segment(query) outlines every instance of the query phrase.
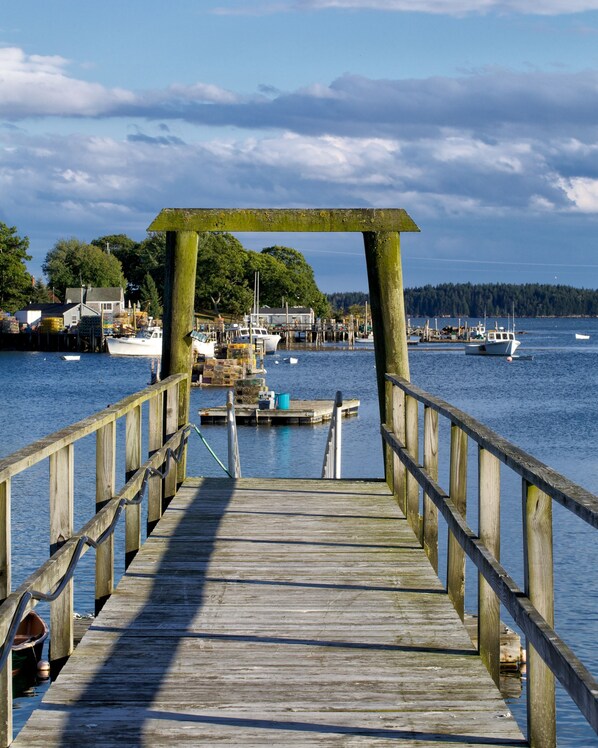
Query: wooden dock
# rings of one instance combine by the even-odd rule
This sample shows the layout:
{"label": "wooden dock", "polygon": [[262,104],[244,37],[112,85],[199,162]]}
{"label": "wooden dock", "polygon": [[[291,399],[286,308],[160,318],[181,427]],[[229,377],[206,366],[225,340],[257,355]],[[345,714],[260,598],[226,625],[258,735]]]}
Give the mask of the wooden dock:
{"label": "wooden dock", "polygon": [[115,591],[14,743],[19,746],[50,746],[269,745],[388,745],[389,741],[420,746],[527,745],[424,553],[383,481],[187,479],[130,566]]}
{"label": "wooden dock", "polygon": [[[325,422],[331,419],[335,401],[329,400],[291,400],[289,409],[280,409],[260,410],[257,404],[235,404],[235,415],[237,423],[246,424],[265,424],[274,425],[297,424],[313,424]],[[224,423],[226,420],[227,406],[216,406],[199,410],[200,422],[204,424]],[[346,417],[357,415],[360,401],[356,399],[348,399],[343,402],[341,409],[342,415]]]}

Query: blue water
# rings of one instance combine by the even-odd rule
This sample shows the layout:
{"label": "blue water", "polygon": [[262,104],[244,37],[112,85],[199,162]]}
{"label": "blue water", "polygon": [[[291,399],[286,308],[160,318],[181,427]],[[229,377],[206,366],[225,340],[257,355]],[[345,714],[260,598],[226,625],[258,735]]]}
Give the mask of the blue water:
{"label": "blue water", "polygon": [[[598,320],[518,320],[518,327],[525,331],[519,353],[533,355],[533,360],[517,361],[465,356],[459,344],[443,350],[410,349],[411,381],[473,415],[502,435],[589,490],[598,493],[598,421],[596,417],[598,357]],[[101,409],[146,385],[150,375],[149,361],[87,354],[78,362],[62,362],[57,353],[0,353],[0,457],[45,435]],[[343,421],[343,477],[381,477],[383,473],[373,350],[296,351],[298,366],[283,364],[282,355],[266,357],[268,387],[297,399],[331,399],[337,389],[361,402],[358,417]],[[598,675],[598,653],[594,645],[598,630],[598,543],[588,527],[560,507],[554,507],[555,544],[556,628],[594,674]],[[243,476],[319,477],[328,425],[310,426],[241,426],[238,430]],[[47,464],[40,465],[13,480],[13,588],[48,556]],[[503,563],[518,583],[522,584],[521,519],[521,483],[504,469],[502,483]],[[77,521],[81,523],[93,509],[94,440],[90,437],[75,447],[75,488]],[[580,747],[598,744],[598,740],[566,695],[558,690],[558,745]],[[190,475],[222,475],[221,470],[197,436],[191,438],[187,468]],[[92,553],[84,557],[76,586],[76,607],[81,614],[93,610]],[[225,403],[223,389],[192,389],[191,420],[199,425],[198,409],[208,405]],[[226,433],[221,425],[199,427],[211,446],[226,461]],[[16,702],[15,723],[19,729],[44,689],[43,684]],[[467,608],[475,609],[475,573],[468,567]],[[447,448],[441,455],[441,485],[448,487]],[[509,704],[524,726],[525,699]],[[470,525],[476,528],[475,497],[470,495],[467,513]],[[475,486],[476,454],[473,445],[470,452],[470,471]],[[590,341],[575,341],[574,332],[591,334]],[[125,467],[118,465],[121,477]]]}

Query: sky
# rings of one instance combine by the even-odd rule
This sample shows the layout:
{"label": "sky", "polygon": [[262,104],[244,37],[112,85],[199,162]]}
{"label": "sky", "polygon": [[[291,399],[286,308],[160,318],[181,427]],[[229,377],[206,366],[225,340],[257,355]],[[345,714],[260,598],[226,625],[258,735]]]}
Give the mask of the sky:
{"label": "sky", "polygon": [[[124,233],[139,241],[162,208],[378,207],[406,209],[422,232],[401,234],[404,283],[409,287],[446,282],[556,283],[597,289],[598,285],[598,0],[171,0],[104,0],[99,4],[71,0],[3,2],[0,11],[0,220],[30,239],[30,273],[41,278],[44,258],[60,238],[75,237],[85,242],[106,234]],[[324,292],[367,290],[363,243],[360,234],[240,234],[248,250],[284,243],[303,252]]]}

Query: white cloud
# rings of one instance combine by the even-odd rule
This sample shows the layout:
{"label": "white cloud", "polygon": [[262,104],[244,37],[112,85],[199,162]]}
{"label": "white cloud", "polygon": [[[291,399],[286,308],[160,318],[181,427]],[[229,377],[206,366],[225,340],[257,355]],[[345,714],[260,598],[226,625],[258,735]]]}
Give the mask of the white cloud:
{"label": "white cloud", "polygon": [[255,15],[299,11],[313,11],[334,9],[339,10],[372,10],[390,12],[407,12],[429,14],[459,16],[470,14],[485,14],[490,13],[532,15],[553,15],[581,13],[598,9],[598,0],[529,0],[281,0],[277,2],[248,2],[244,0],[238,0],[227,5],[214,8],[212,12],[223,15]]}
{"label": "white cloud", "polygon": [[593,179],[585,177],[575,177],[571,178],[561,178],[557,180],[557,184],[565,193],[573,205],[575,210],[584,213],[598,213],[598,179]]}
{"label": "white cloud", "polygon": [[98,84],[86,82],[69,77],[64,71],[69,62],[60,56],[27,55],[20,49],[12,47],[0,48],[0,110],[4,118],[15,119],[33,116],[86,116],[90,117],[101,115],[107,108],[132,103],[135,98],[132,93],[120,88],[108,89]]}

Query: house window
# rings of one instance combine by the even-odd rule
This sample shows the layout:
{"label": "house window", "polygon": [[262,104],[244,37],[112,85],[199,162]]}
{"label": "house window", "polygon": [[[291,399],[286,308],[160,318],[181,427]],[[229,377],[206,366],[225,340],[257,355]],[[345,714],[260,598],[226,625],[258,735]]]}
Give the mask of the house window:
{"label": "house window", "polygon": [[78,322],[77,316],[76,315],[72,315],[71,320],[71,325],[76,325]]}
{"label": "house window", "polygon": [[103,302],[102,305],[104,311],[108,312],[112,312],[113,310],[113,303],[111,302]]}

